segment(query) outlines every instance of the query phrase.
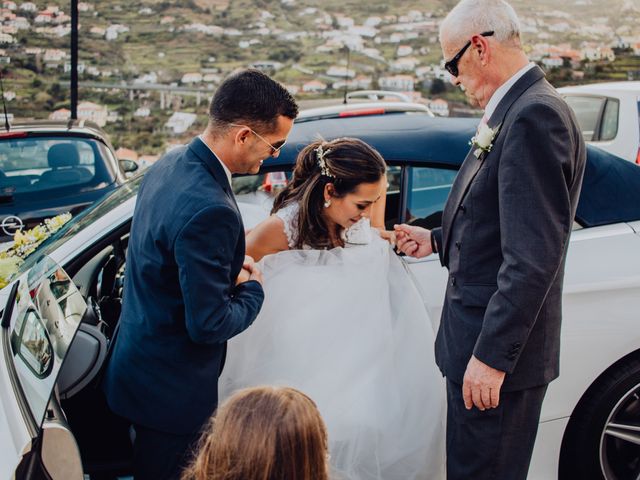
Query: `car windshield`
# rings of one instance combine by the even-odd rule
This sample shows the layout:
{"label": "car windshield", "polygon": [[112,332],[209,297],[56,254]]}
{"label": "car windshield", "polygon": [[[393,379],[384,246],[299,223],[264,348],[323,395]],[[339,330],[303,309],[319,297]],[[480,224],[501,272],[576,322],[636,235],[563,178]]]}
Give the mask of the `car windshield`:
{"label": "car windshield", "polygon": [[21,264],[16,274],[16,276],[28,270],[43,256],[47,255],[63,244],[70,238],[87,227],[110,211],[122,204],[137,194],[140,184],[144,175],[140,174],[132,178],[116,189],[69,221],[57,232],[42,243],[38,247],[32,254],[28,256],[25,262]]}
{"label": "car windshield", "polygon": [[50,194],[60,195],[60,189],[64,189],[70,194],[103,188],[115,181],[115,174],[110,166],[115,163],[108,149],[103,143],[91,138],[67,136],[27,136],[0,140],[0,188],[3,192],[15,195],[23,194],[43,196]]}

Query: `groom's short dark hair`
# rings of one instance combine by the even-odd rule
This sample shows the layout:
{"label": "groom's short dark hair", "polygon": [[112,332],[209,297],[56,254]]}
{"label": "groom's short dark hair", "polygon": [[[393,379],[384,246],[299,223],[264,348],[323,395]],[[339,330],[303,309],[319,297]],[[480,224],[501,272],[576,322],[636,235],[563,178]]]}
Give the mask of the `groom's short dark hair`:
{"label": "groom's short dark hair", "polygon": [[294,99],[284,86],[272,79],[261,71],[253,69],[246,69],[234,73],[225,78],[215,93],[211,101],[209,109],[209,118],[215,130],[224,130],[230,124],[245,124],[262,133],[270,133],[275,130],[277,119],[280,115],[293,119],[298,115],[298,107]]}

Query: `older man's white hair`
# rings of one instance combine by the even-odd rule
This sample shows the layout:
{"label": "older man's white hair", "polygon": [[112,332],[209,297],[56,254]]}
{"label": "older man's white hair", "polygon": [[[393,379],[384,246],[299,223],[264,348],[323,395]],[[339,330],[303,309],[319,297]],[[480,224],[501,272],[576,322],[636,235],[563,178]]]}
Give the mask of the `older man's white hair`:
{"label": "older man's white hair", "polygon": [[520,22],[512,6],[503,0],[462,0],[452,9],[443,21],[440,27],[440,43],[444,40],[451,42],[470,38],[471,36],[490,31],[494,31],[494,38],[501,43],[511,41],[520,47]]}

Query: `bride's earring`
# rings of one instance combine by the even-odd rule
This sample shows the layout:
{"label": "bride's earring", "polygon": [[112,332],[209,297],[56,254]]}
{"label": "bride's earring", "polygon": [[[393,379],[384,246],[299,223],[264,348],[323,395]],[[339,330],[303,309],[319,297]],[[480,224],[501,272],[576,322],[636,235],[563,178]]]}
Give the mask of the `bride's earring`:
{"label": "bride's earring", "polygon": [[323,205],[324,205],[325,208],[328,208],[331,204],[331,200],[326,200]]}

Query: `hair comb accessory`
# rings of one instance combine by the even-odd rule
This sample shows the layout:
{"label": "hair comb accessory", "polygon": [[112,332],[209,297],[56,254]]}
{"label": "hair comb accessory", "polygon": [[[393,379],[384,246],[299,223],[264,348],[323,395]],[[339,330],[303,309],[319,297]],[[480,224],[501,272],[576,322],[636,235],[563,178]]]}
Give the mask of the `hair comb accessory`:
{"label": "hair comb accessory", "polygon": [[324,150],[322,144],[317,147],[314,150],[316,154],[317,158],[317,162],[320,168],[322,176],[323,175],[331,178],[335,178],[335,175],[332,174],[328,167],[326,163],[325,156],[329,154],[331,151],[330,149]]}

